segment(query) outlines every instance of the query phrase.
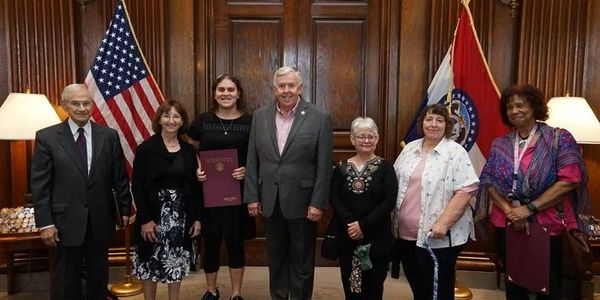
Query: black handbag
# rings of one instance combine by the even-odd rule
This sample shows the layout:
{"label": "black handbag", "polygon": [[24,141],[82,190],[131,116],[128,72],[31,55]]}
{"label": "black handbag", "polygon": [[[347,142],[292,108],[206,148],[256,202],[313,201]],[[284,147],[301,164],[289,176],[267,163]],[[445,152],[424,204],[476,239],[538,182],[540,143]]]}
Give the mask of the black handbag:
{"label": "black handbag", "polygon": [[338,223],[337,219],[334,215],[330,221],[328,226],[323,240],[321,246],[321,256],[326,259],[333,260],[337,260],[340,252],[337,237],[337,223]]}

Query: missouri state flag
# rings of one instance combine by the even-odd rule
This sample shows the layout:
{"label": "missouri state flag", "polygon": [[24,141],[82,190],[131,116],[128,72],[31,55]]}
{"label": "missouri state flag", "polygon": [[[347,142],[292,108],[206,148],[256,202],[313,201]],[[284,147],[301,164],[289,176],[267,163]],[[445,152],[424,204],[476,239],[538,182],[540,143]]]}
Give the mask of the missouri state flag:
{"label": "missouri state flag", "polygon": [[[441,103],[449,107],[450,115],[453,124],[452,138],[467,150],[477,173],[481,172],[490,148],[492,140],[506,132],[499,114],[499,92],[494,82],[479,42],[468,5],[468,1],[462,1],[457,27],[455,31],[454,40],[435,75],[427,91],[427,95],[420,107],[419,112],[428,104]],[[407,143],[420,137],[416,127],[416,117],[404,140]]]}

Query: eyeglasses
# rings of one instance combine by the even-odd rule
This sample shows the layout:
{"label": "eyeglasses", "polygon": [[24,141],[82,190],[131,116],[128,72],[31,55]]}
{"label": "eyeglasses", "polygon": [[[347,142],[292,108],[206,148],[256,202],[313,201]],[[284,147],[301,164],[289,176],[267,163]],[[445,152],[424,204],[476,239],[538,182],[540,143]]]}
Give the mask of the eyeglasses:
{"label": "eyeglasses", "polygon": [[176,121],[178,121],[182,119],[181,115],[174,115],[162,114],[161,117],[162,118],[166,120],[168,120],[172,119]]}
{"label": "eyeglasses", "polygon": [[81,107],[82,105],[84,108],[88,108],[92,106],[93,104],[93,102],[91,101],[78,101],[75,100],[71,101],[67,101],[67,103],[70,107],[77,108]]}
{"label": "eyeglasses", "polygon": [[370,135],[366,136],[360,135],[362,136],[355,136],[354,138],[359,141],[362,142],[367,141],[371,142],[376,140],[378,137],[379,136]]}

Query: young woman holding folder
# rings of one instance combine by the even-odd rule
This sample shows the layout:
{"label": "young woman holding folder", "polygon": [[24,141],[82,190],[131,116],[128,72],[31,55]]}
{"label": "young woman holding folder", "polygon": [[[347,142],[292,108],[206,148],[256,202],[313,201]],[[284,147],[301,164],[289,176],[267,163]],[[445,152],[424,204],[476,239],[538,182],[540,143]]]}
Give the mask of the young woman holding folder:
{"label": "young woman holding folder", "polygon": [[[201,114],[195,119],[190,128],[188,135],[194,140],[199,142],[199,151],[227,149],[237,149],[239,167],[232,172],[231,176],[235,179],[240,181],[240,190],[243,184],[248,141],[252,115],[244,112],[243,97],[243,89],[239,79],[232,75],[222,74],[213,83],[211,89],[213,95],[212,110]],[[232,288],[231,299],[236,300],[242,300],[241,291],[245,262],[244,239],[255,237],[255,220],[248,215],[247,208],[243,203],[238,205],[212,207],[203,209],[203,225],[202,232],[204,240],[204,248],[203,265],[205,272],[207,290],[202,299],[207,300],[220,299],[220,294],[216,284],[220,261],[220,251],[221,245],[224,239],[228,255],[229,270]],[[201,168],[197,173],[198,179],[203,185],[212,184],[208,175]]]}

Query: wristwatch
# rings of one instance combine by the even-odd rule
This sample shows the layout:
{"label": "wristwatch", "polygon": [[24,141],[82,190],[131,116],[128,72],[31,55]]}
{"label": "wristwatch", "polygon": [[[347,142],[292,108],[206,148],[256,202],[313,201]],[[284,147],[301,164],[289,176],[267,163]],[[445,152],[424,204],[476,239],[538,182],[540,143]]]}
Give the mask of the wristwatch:
{"label": "wristwatch", "polygon": [[527,208],[534,214],[538,213],[538,210],[536,206],[531,202],[527,204]]}

